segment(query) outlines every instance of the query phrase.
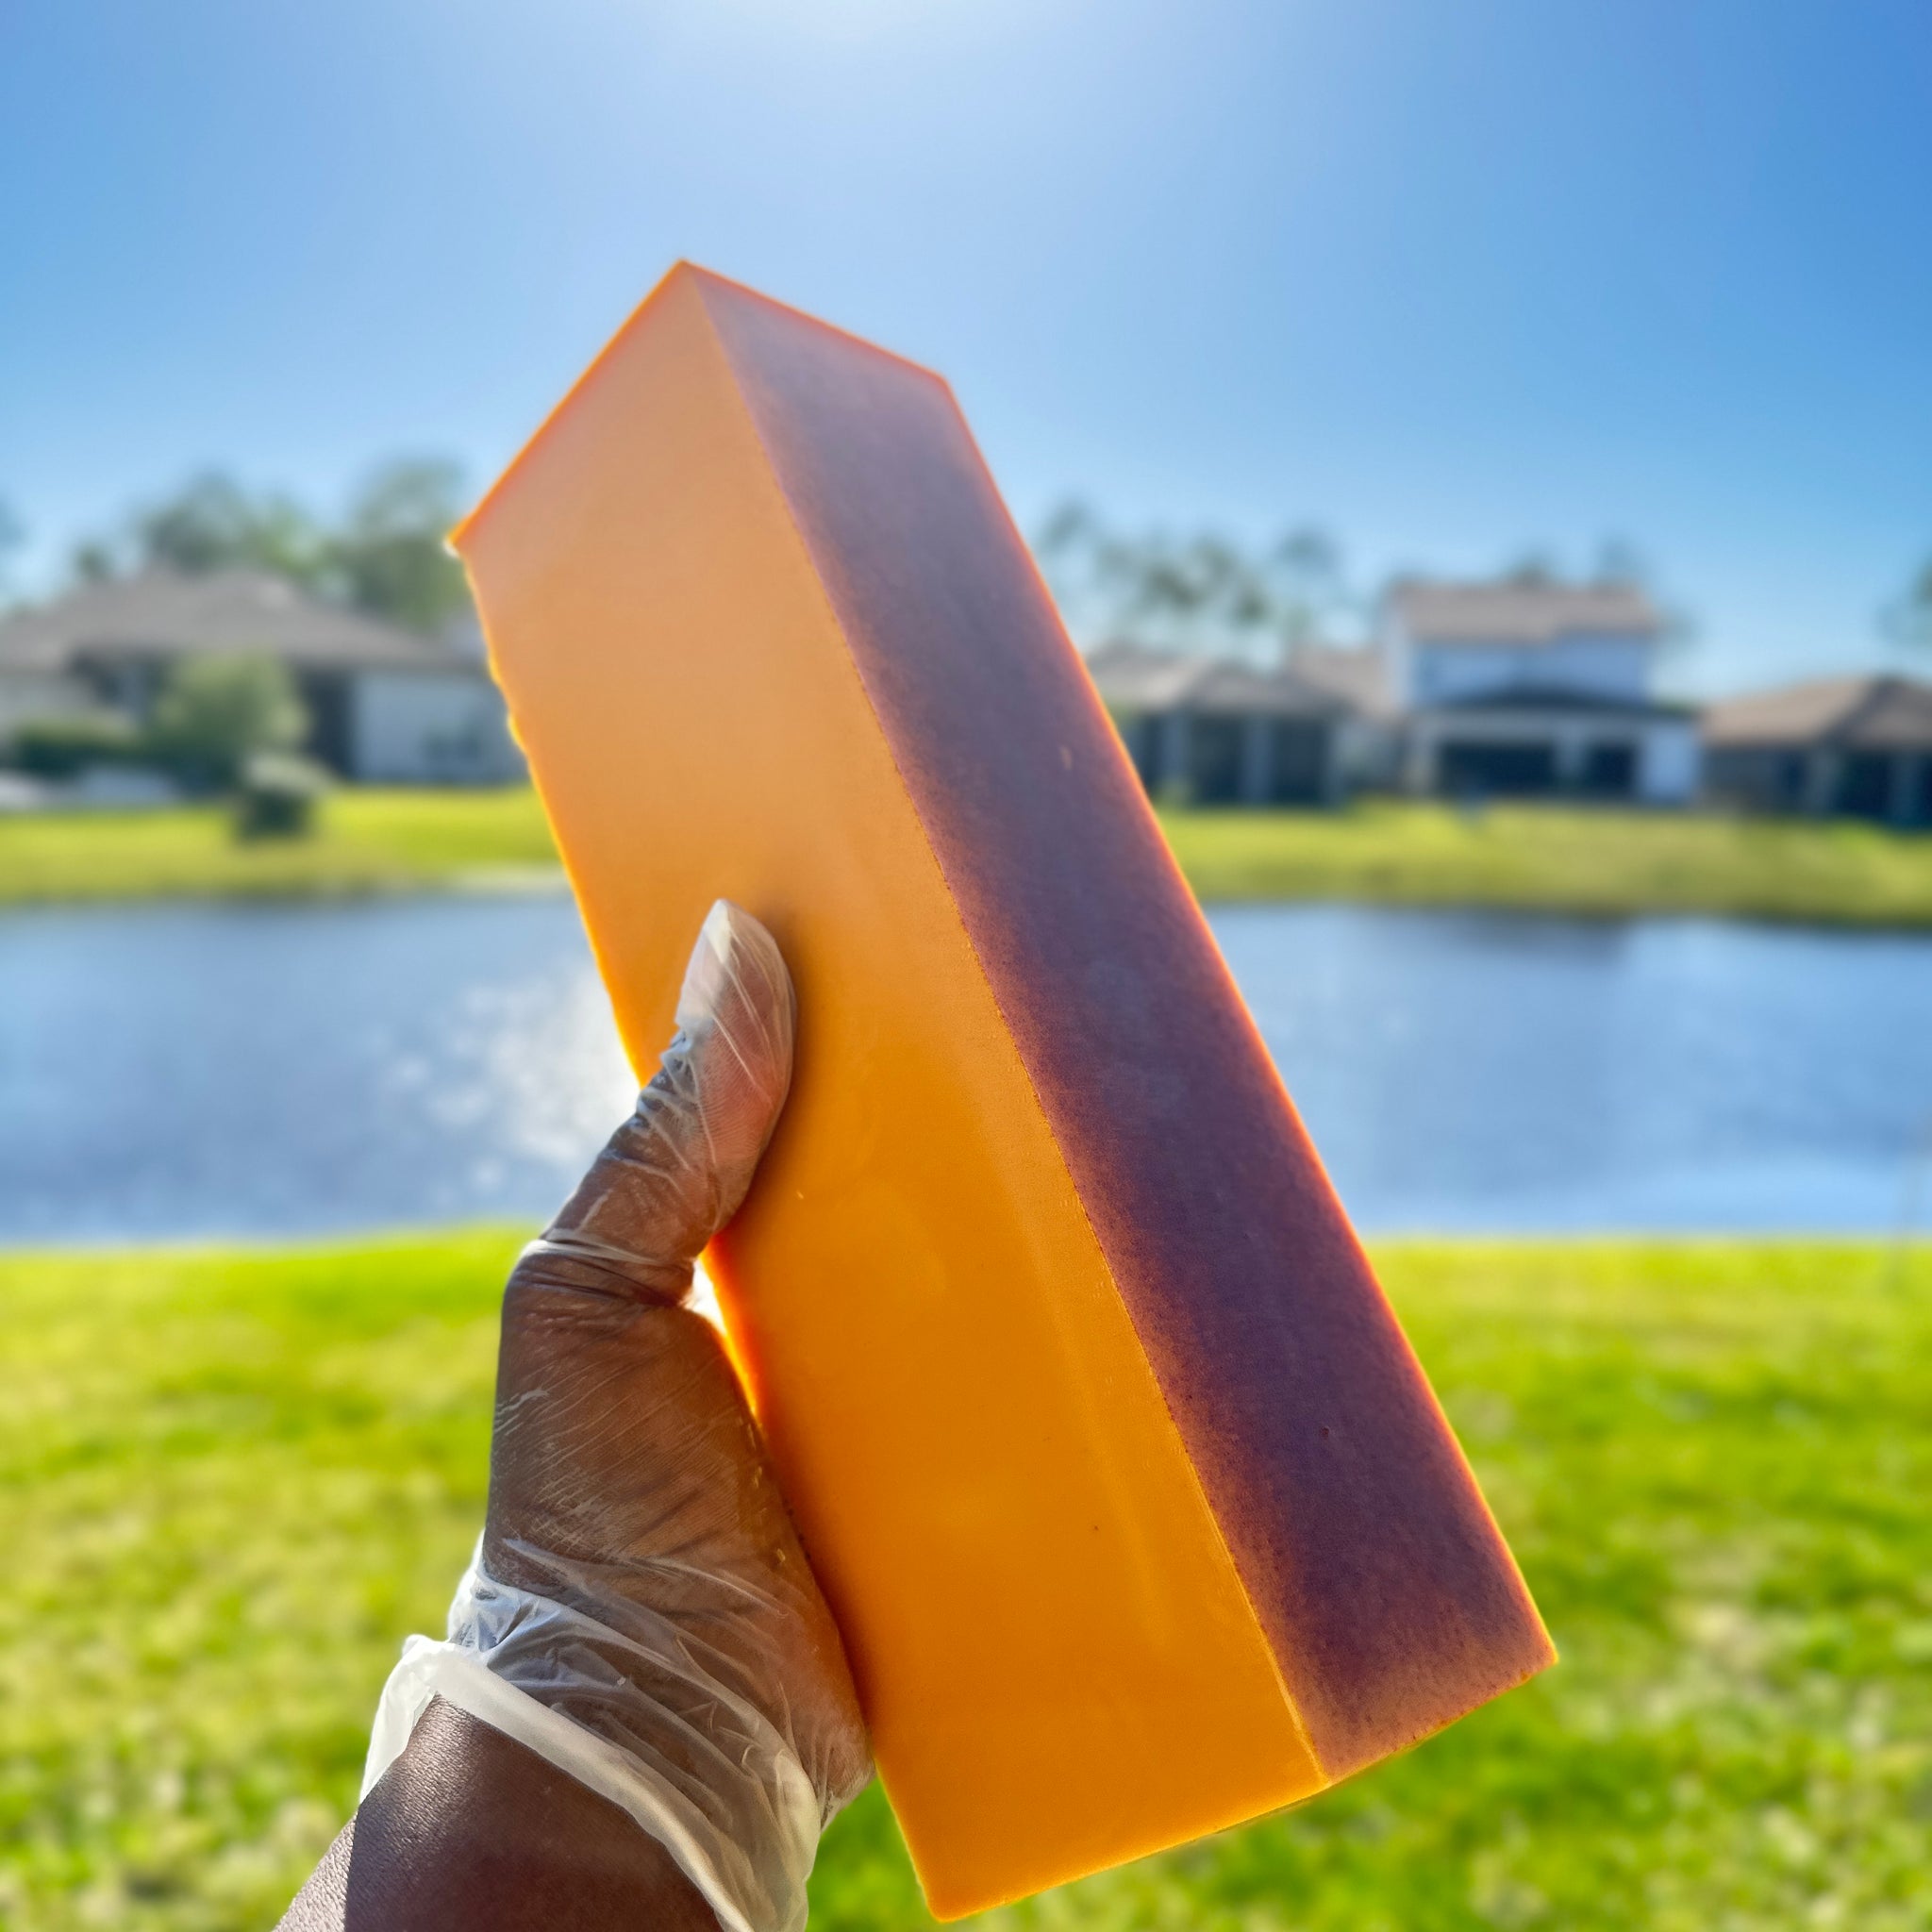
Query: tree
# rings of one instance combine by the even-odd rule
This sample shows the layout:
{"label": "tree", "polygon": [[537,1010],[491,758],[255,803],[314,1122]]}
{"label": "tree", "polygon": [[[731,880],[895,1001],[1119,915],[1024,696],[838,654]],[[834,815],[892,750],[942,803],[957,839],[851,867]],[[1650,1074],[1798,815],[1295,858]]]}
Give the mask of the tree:
{"label": "tree", "polygon": [[333,528],[284,493],[252,491],[220,470],[203,472],[172,494],[138,512],[119,535],[85,540],[71,555],[72,575],[80,582],[99,582],[126,569],[165,568],[192,575],[242,567],[275,573],[310,592],[408,627],[435,630],[467,607],[467,591],[461,567],[445,547],[444,535],[460,509],[461,473],[453,462],[416,457],[380,466],[358,490],[341,523]]}
{"label": "tree", "polygon": [[70,573],[75,582],[82,584],[95,584],[108,581],[117,575],[117,560],[113,549],[104,539],[85,539],[75,546],[70,556]]}
{"label": "tree", "polygon": [[1598,546],[1594,575],[1598,583],[1644,589],[1651,583],[1652,574],[1647,560],[1641,549],[1627,539],[1613,535],[1605,538]]}
{"label": "tree", "polygon": [[1504,568],[1503,576],[1507,582],[1525,587],[1539,587],[1554,585],[1559,581],[1561,574],[1557,558],[1550,549],[1540,544],[1527,547]]}
{"label": "tree", "polygon": [[1358,602],[1347,583],[1341,549],[1327,534],[1312,525],[1287,531],[1269,555],[1268,567],[1276,623],[1290,646],[1317,641],[1341,614],[1355,612]]}
{"label": "tree", "polygon": [[1084,504],[1073,499],[1058,507],[1041,526],[1035,547],[1044,573],[1074,632],[1095,641],[1120,635],[1156,645],[1256,657],[1280,654],[1315,638],[1353,603],[1334,541],[1313,525],[1293,527],[1258,554],[1213,531],[1180,540],[1160,531],[1131,538],[1112,531]]}
{"label": "tree", "polygon": [[1904,591],[1884,614],[1883,627],[1893,641],[1914,650],[1932,650],[1932,558],[1928,558],[1908,581]]}
{"label": "tree", "polygon": [[4,600],[9,587],[10,559],[25,541],[25,530],[7,500],[0,496],[0,600]]}
{"label": "tree", "polygon": [[461,566],[446,548],[445,535],[460,512],[461,470],[441,458],[408,458],[390,463],[373,474],[358,492],[342,528],[329,541],[327,574],[340,596],[357,608],[416,629],[433,630],[465,608],[469,598]]}
{"label": "tree", "polygon": [[292,499],[276,493],[253,494],[222,471],[206,471],[174,494],[136,515],[130,535],[137,563],[197,575],[233,568],[258,568],[312,586],[326,563],[326,538],[308,512]]}
{"label": "tree", "polygon": [[151,751],[191,788],[224,791],[236,785],[251,758],[263,753],[291,751],[307,735],[308,717],[287,668],[267,656],[209,654],[177,659],[157,700],[147,734]]}
{"label": "tree", "polygon": [[1680,659],[1697,641],[1698,622],[1689,609],[1667,593],[1643,548],[1625,537],[1615,535],[1605,537],[1598,546],[1593,575],[1596,584],[1639,591],[1648,598],[1660,621],[1659,642],[1672,659]]}

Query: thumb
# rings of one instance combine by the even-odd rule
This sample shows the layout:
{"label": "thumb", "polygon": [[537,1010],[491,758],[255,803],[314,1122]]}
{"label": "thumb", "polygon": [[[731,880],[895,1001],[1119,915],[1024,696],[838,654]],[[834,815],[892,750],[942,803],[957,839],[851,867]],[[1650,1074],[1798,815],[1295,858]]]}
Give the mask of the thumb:
{"label": "thumb", "polygon": [[740,907],[720,898],[705,920],[686,972],[675,1014],[676,1032],[629,1119],[615,1133],[530,1256],[542,1257],[546,1275],[561,1284],[582,1272],[583,1286],[622,1287],[649,1299],[681,1303],[690,1289],[695,1257],[740,1208],[790,1089],[795,1030],[795,996],[781,953],[768,930]]}

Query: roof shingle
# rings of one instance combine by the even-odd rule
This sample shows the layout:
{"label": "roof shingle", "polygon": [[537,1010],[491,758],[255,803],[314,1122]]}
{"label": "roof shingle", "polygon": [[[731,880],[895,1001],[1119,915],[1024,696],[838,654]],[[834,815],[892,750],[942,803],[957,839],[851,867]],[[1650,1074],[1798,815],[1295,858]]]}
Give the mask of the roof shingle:
{"label": "roof shingle", "polygon": [[1745,695],[1710,706],[1704,714],[1704,739],[1709,748],[1827,744],[1857,749],[1908,749],[1932,751],[1932,685],[1896,675],[1882,674],[1813,680]]}
{"label": "roof shingle", "polygon": [[1101,645],[1089,656],[1088,667],[1105,703],[1114,709],[1134,712],[1158,712],[1178,709],[1206,713],[1323,717],[1339,715],[1350,708],[1344,699],[1287,669],[1260,670],[1237,660],[1155,650],[1125,641]]}
{"label": "roof shingle", "polygon": [[81,587],[43,606],[22,609],[0,619],[0,671],[61,672],[84,658],[99,660],[207,653],[264,652],[300,669],[475,670],[448,642],[310,598],[283,579],[267,573],[233,569],[199,576],[158,570]]}
{"label": "roof shingle", "polygon": [[1547,644],[1571,635],[1657,636],[1664,626],[1657,608],[1640,588],[1620,584],[1566,585],[1537,579],[1462,583],[1410,579],[1399,580],[1389,592],[1389,605],[1411,640],[1433,644]]}

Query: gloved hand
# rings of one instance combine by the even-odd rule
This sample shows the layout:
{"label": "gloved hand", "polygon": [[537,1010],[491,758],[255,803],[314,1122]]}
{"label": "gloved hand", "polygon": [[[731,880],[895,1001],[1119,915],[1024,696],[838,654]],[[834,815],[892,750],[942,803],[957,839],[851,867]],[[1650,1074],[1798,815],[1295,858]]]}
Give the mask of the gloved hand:
{"label": "gloved hand", "polygon": [[793,1932],[805,1923],[805,1884],[821,1829],[870,1779],[869,1747],[839,1633],[810,1572],[717,1330],[686,1306],[697,1254],[740,1206],[789,1089],[794,1025],[793,991],[774,941],[750,915],[720,900],[702,929],[677,1007],[677,1031],[649,1086],[546,1234],[516,1264],[505,1302],[487,1528],[451,1609],[448,1644],[411,1640],[379,1711],[365,1791],[404,1747],[418,1714],[441,1694],[623,1807],[658,1840],[733,1932]]}

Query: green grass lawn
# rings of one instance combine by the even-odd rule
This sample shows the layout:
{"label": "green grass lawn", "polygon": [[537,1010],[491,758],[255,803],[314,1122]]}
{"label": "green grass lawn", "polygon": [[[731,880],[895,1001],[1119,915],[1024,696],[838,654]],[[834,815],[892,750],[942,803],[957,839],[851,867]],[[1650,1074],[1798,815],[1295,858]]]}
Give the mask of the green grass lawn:
{"label": "green grass lawn", "polygon": [[0,815],[0,905],[191,895],[302,895],[417,890],[487,876],[555,871],[556,852],[533,791],[520,787],[498,790],[341,790],[324,800],[317,830],[307,838],[238,841],[226,812],[213,807],[139,812],[81,812]]}
{"label": "green grass lawn", "polygon": [[[1424,1932],[1458,1928],[1932,1927],[1932,1252],[1901,1272],[1874,1246],[1411,1243],[1382,1247],[1383,1274],[1475,1463],[1564,1653],[1560,1668],[1423,1747],[1297,1811],[1075,1886],[1001,1917],[1039,1927]],[[269,1924],[352,1803],[372,1702],[405,1631],[435,1627],[480,1520],[498,1289],[514,1240],[487,1232],[307,1251],[1,1258],[0,1922],[9,1927],[245,1928]],[[832,1830],[814,1882],[816,1932],[926,1924],[883,1800],[875,1790]]]}
{"label": "green grass lawn", "polygon": [[1197,895],[1206,901],[1298,899],[1496,906],[1604,914],[1696,912],[1791,920],[1911,924],[1932,924],[1932,835],[1896,833],[1861,824],[1754,820],[1709,814],[1515,807],[1471,813],[1433,805],[1371,802],[1339,813],[1204,811],[1164,814],[1169,840]]}
{"label": "green grass lawn", "polygon": [[[1901,924],[1932,924],[1932,834],[1902,835],[1869,826],[1740,820],[1708,815],[1513,807],[1472,814],[1424,803],[1369,803],[1340,812],[1174,811],[1162,820],[1195,891],[1206,901],[1313,899],[1524,907],[1602,914],[1690,911],[1798,920]],[[15,815],[0,819],[0,904],[181,894],[299,894],[404,890],[531,874],[555,865],[554,850],[531,792],[520,790],[464,792],[342,790],[325,803],[319,831],[306,840],[237,843],[222,812],[210,808],[139,814]]]}

